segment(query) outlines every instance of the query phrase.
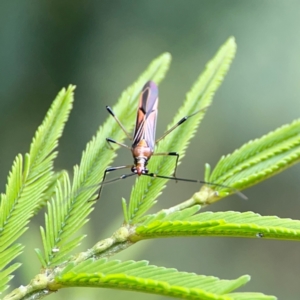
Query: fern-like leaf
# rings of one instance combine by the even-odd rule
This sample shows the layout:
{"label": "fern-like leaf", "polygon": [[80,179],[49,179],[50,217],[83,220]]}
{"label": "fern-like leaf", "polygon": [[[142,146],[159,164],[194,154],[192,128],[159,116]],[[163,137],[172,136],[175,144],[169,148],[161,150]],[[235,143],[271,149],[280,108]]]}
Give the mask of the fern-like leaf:
{"label": "fern-like leaf", "polygon": [[[249,276],[243,276],[234,280],[221,280],[215,277],[209,276],[197,275],[193,273],[180,272],[175,269],[170,269],[149,265],[147,261],[138,261],[140,262],[131,261],[121,262],[116,260],[108,262],[105,258],[97,261],[89,260],[56,276],[53,284],[49,286],[51,290],[60,287],[78,286],[95,287],[116,288],[126,290],[139,291],[169,296],[178,298],[193,299],[244,299],[248,293],[239,293],[240,297],[237,297],[238,294],[232,293],[230,297],[228,293],[235,290],[249,281]],[[274,297],[253,293],[249,293],[257,299],[274,299]]]}
{"label": "fern-like leaf", "polygon": [[132,235],[131,240],[135,242],[142,239],[162,237],[189,236],[219,236],[236,237],[259,238],[295,240],[300,240],[300,221],[296,220],[280,218],[276,216],[264,216],[251,212],[240,213],[238,212],[207,212],[191,215],[201,208],[195,205],[194,207],[181,211],[170,214],[161,213],[156,216],[149,216],[143,225],[136,227],[136,235]]}
{"label": "fern-like leaf", "polygon": [[23,246],[19,244],[13,244],[27,229],[26,225],[35,212],[40,206],[41,201],[44,201],[45,192],[50,184],[53,177],[53,161],[56,156],[56,152],[53,152],[57,145],[72,105],[74,87],[70,86],[67,90],[63,89],[56,98],[48,112],[42,124],[38,129],[31,144],[29,153],[25,154],[25,161],[20,153],[14,161],[13,166],[8,178],[8,182],[6,186],[6,194],[1,194],[0,217],[0,226],[1,230],[0,237],[0,257],[0,270],[3,270],[0,274],[0,293],[7,288],[7,283],[10,279],[7,270],[12,271],[19,265],[15,264],[4,271],[5,266],[21,253]]}
{"label": "fern-like leaf", "polygon": [[[221,158],[212,173],[206,180],[215,183],[233,187],[239,190],[245,189],[278,173],[300,161],[300,120],[296,120],[290,124],[285,125],[280,128],[244,145],[239,149],[228,155]],[[234,190],[218,186],[213,188],[221,193],[219,195],[229,194],[234,192]],[[215,198],[212,202],[220,198]]]}
{"label": "fern-like leaf", "polygon": [[[95,199],[95,194],[99,189],[99,184],[102,179],[104,171],[112,160],[116,155],[115,151],[111,151],[107,146],[106,137],[112,137],[120,142],[125,138],[125,134],[113,118],[109,115],[107,120],[88,144],[82,156],[80,166],[75,166],[73,184],[66,173],[57,190],[57,198],[48,204],[48,213],[46,217],[46,228],[42,230],[45,256],[44,261],[49,267],[55,265],[64,261],[72,249],[77,245],[83,237],[70,238],[76,232],[88,221],[87,217],[92,210],[94,202],[89,200]],[[134,124],[134,116],[136,112],[136,105],[142,86],[149,80],[153,80],[158,83],[163,79],[168,69],[171,57],[167,52],[153,61],[147,69],[139,78],[137,81],[123,92],[118,102],[113,108],[114,112],[122,121],[124,126],[128,129],[132,128]],[[53,251],[53,249],[59,249],[59,251]]]}
{"label": "fern-like leaf", "polygon": [[[196,129],[205,113],[205,109],[211,104],[213,96],[222,81],[228,70],[235,54],[236,46],[234,39],[230,38],[220,49],[213,59],[206,65],[206,69],[196,82],[186,97],[186,100],[171,124],[168,126],[168,130],[177,123],[182,117],[190,115],[202,109],[201,111],[171,133],[164,139],[159,142],[156,152],[164,152],[175,151],[179,153],[181,159],[184,155],[190,139],[194,136]],[[139,221],[142,216],[155,202],[164,187],[167,180],[163,179],[159,179],[143,176],[137,180],[132,190],[128,211],[128,217],[131,223],[135,223]],[[149,164],[149,169],[151,173],[169,176],[173,173],[175,165],[175,160],[162,156],[158,156],[152,158]]]}
{"label": "fern-like leaf", "polygon": [[50,182],[49,183],[47,189],[45,190],[43,195],[43,199],[40,200],[38,205],[36,209],[35,208],[35,213],[36,213],[42,208],[46,205],[50,198],[51,199],[55,194],[55,190],[57,186],[57,182],[61,180],[63,176],[66,171],[64,170],[54,173],[53,175]]}

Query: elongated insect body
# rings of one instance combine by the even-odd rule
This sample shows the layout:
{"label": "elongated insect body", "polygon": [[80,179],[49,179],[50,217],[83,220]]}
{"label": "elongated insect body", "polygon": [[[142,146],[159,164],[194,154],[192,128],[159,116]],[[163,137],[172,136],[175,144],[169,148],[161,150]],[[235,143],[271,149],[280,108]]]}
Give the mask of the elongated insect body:
{"label": "elongated insect body", "polygon": [[133,141],[132,145],[131,150],[134,160],[134,164],[131,169],[132,172],[140,175],[149,173],[146,167],[149,160],[154,153],[155,141],[156,126],[158,110],[158,89],[155,83],[149,80],[145,85],[142,91],[139,102],[137,113],[136,124],[133,137]]}
{"label": "elongated insect body", "polygon": [[[132,138],[109,106],[105,106],[107,110],[116,121],[127,136],[132,142],[131,148],[110,138],[105,138],[112,150],[114,148],[110,145],[113,143],[126,148],[132,152],[133,160],[133,165],[127,165],[115,167],[109,167],[104,171],[103,178],[99,191],[98,196],[95,200],[99,199],[101,194],[103,184],[109,183],[135,175],[139,176],[143,175],[151,177],[181,181],[200,183],[213,185],[217,186],[228,187],[220,184],[209,183],[204,181],[191,179],[181,178],[176,177],[176,171],[179,158],[179,154],[176,152],[171,152],[155,153],[154,149],[156,144],[175,129],[191,117],[200,112],[198,111],[188,116],[186,116],[181,119],[172,127],[163,134],[159,139],[155,140],[156,126],[158,111],[158,88],[153,81],[148,81],[144,86],[141,93],[138,106],[134,133]],[[154,155],[176,156],[175,166],[173,176],[166,176],[148,172],[147,165],[150,159]],[[132,173],[123,175],[117,178],[105,182],[105,180],[107,173],[117,170],[125,169],[130,168]],[[244,195],[233,189],[236,192],[245,197]]]}

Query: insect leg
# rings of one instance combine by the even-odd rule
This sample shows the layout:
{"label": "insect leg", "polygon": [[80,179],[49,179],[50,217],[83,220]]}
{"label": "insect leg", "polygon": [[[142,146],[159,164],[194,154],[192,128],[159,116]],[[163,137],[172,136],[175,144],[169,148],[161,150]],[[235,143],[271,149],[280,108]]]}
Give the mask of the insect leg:
{"label": "insect leg", "polygon": [[176,162],[173,174],[173,178],[174,176],[176,179],[177,164],[178,166],[179,156],[180,156],[179,153],[175,152],[165,152],[163,153],[153,153],[153,156],[161,155],[168,156],[176,156]]}
{"label": "insect leg", "polygon": [[131,136],[124,127],[120,121],[109,106],[106,106],[106,108],[109,113],[116,121],[126,135],[131,141],[132,139],[132,137]]}
{"label": "insect leg", "polygon": [[235,193],[241,198],[245,200],[248,200],[247,196],[246,196],[238,190],[236,188],[221,184],[211,182],[207,182],[202,180],[191,179],[183,178],[179,178],[168,176],[159,175],[154,173],[149,173],[147,174],[143,174],[143,176],[146,176],[154,178],[170,179],[171,180],[181,181],[188,182],[205,184],[213,186],[227,188],[231,190],[231,191]]}
{"label": "insect leg", "polygon": [[[104,172],[103,178],[100,186],[99,191],[97,195],[97,198],[96,198],[92,200],[89,201],[95,201],[100,199],[100,195],[101,195],[102,188],[105,182],[105,180],[107,173],[117,170],[128,168],[130,168],[133,166],[131,165],[125,165],[127,166],[110,167],[107,168]],[[119,179],[123,179],[124,175],[123,175],[119,177],[121,178]]]}
{"label": "insect leg", "polygon": [[157,139],[155,143],[157,143],[170,133],[175,129],[182,124],[188,119],[193,116],[205,109],[208,107],[205,107],[192,114],[184,117],[178,121],[175,125],[165,132],[161,137]]}
{"label": "insect leg", "polygon": [[106,138],[106,140],[109,146],[109,148],[113,150],[113,148],[111,144],[112,143],[116,144],[120,146],[128,149],[131,150],[131,148],[125,144],[120,143],[110,138]]}

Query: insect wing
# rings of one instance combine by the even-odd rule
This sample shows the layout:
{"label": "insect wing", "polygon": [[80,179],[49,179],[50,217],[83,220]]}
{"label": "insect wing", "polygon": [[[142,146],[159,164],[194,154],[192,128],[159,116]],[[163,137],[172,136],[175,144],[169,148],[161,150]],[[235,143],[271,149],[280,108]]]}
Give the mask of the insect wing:
{"label": "insect wing", "polygon": [[150,148],[154,150],[155,141],[155,137],[157,116],[158,110],[157,112],[158,104],[158,89],[155,83],[149,80],[144,86],[140,97],[138,109],[137,114],[136,123],[133,140],[133,147],[137,145],[141,140],[145,140]]}

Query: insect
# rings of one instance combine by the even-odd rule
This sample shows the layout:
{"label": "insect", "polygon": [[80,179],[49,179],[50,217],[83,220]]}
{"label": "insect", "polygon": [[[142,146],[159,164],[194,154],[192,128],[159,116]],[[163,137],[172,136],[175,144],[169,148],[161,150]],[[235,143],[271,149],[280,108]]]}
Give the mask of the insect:
{"label": "insect", "polygon": [[[131,148],[125,144],[120,143],[110,138],[105,138],[110,148],[113,149],[111,144],[115,144],[128,149],[131,151],[133,158],[133,164],[115,167],[109,167],[105,170],[99,191],[96,200],[100,198],[102,187],[105,183],[108,183],[129,177],[135,175],[141,176],[142,175],[166,179],[170,179],[178,181],[183,181],[205,183],[217,186],[222,186],[224,185],[209,183],[204,181],[191,179],[181,178],[176,178],[176,172],[179,159],[179,153],[175,152],[154,153],[155,145],[191,117],[200,112],[198,111],[179,120],[175,125],[168,130],[159,138],[155,140],[156,126],[158,111],[158,88],[153,81],[148,81],[144,86],[141,93],[138,105],[135,128],[133,136],[132,138],[109,106],[105,106],[110,115],[114,118],[126,135],[132,142]],[[164,176],[149,172],[147,165],[152,156],[157,156],[159,155],[172,156],[176,157],[175,167],[174,169],[173,176]],[[106,175],[110,172],[126,168],[130,168],[132,173],[123,175],[117,178],[105,182]]]}

